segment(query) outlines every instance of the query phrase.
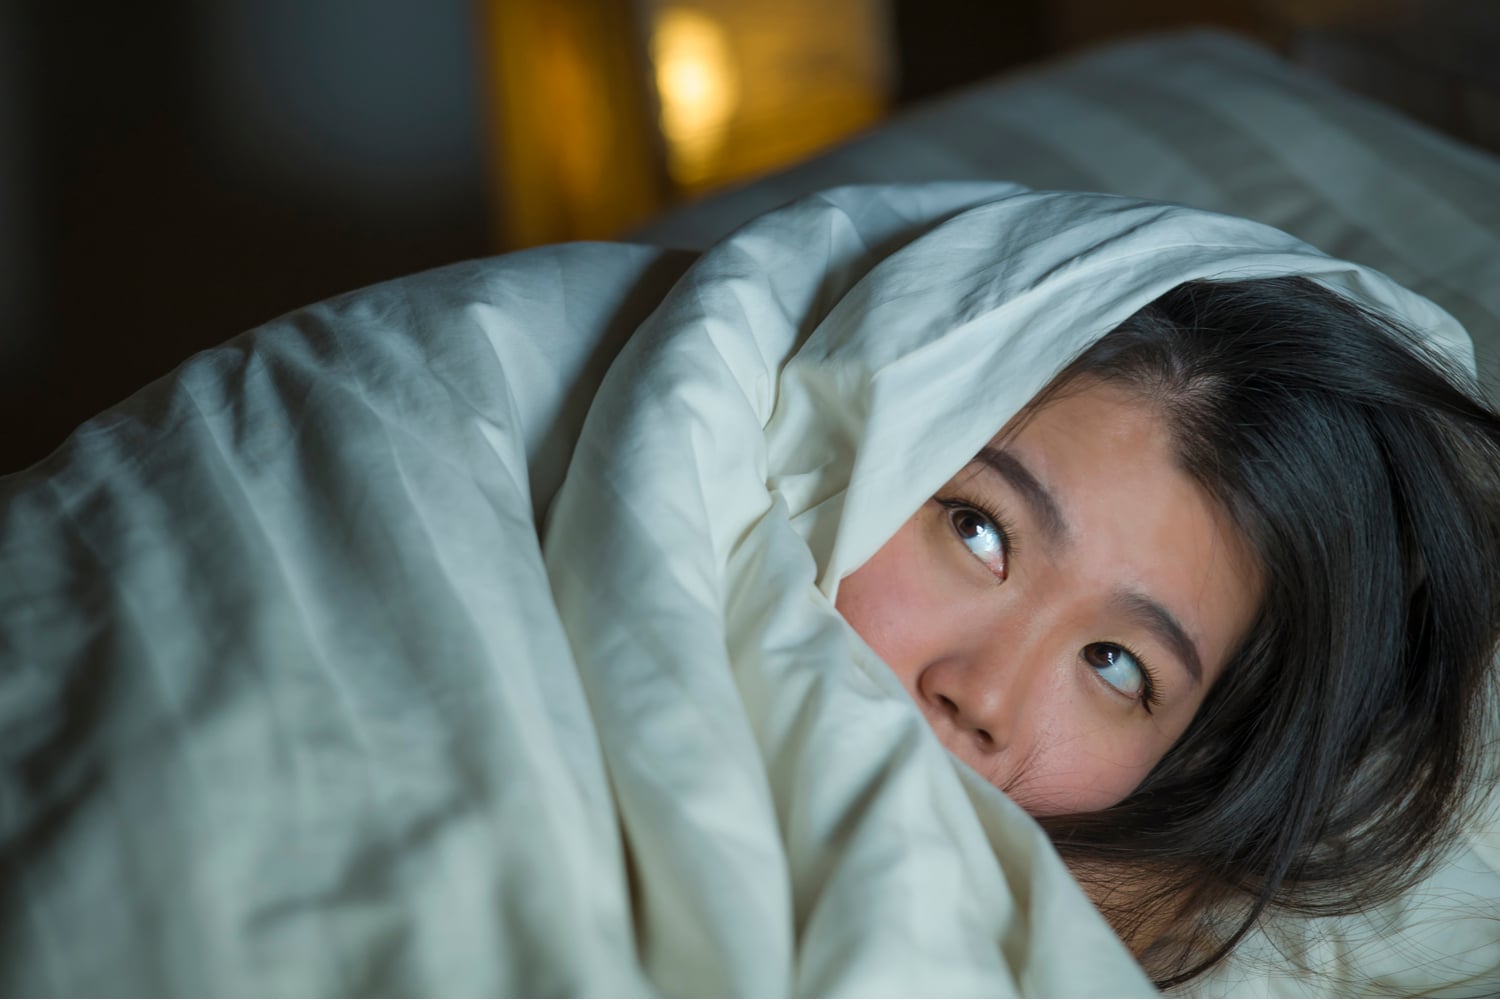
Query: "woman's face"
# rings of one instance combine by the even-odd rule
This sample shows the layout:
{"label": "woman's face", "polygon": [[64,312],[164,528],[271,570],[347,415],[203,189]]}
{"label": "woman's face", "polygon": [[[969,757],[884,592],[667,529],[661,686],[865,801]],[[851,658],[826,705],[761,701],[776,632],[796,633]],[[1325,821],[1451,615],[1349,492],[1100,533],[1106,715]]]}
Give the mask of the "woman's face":
{"label": "woman's face", "polygon": [[1100,810],[1127,796],[1183,733],[1255,616],[1260,592],[1259,572],[1247,544],[1217,504],[1177,466],[1167,425],[1139,396],[1109,384],[1085,381],[1002,433],[901,528],[869,561],[842,581],[836,606],[861,636],[891,666],[946,747],[1034,815]]}

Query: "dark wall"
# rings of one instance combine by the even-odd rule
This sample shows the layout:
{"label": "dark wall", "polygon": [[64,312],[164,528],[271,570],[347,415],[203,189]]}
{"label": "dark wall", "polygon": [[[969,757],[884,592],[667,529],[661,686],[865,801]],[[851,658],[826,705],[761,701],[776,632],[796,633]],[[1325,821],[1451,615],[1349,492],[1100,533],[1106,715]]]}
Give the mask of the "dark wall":
{"label": "dark wall", "polygon": [[900,41],[895,51],[898,104],[919,100],[1041,57],[1054,44],[1052,24],[1044,3],[998,2],[994,0],[888,0],[894,36]]}
{"label": "dark wall", "polygon": [[0,254],[0,474],[44,456],[77,424],[201,350],[291,308],[364,284],[489,251],[477,62],[468,0],[156,0],[140,4],[5,3],[0,18],[0,216],[6,219]]}

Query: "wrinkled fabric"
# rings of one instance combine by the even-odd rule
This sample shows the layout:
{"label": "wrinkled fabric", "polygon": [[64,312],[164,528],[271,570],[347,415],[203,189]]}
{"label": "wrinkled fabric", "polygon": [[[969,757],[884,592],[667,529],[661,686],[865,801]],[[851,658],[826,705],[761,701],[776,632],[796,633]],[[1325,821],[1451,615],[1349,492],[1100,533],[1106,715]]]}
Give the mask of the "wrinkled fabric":
{"label": "wrinkled fabric", "polygon": [[575,244],[458,266],[357,292],[285,317],[207,354],[81,429],[55,457],[0,485],[0,984],[12,993],[1149,994],[1150,986],[1026,815],[946,754],[889,672],[833,609],[837,586],[1078,351],[1181,280],[1304,274],[1425,332],[1439,348],[1472,365],[1464,332],[1439,308],[1375,275],[1252,222],[1126,199],[968,184],[836,189],[760,218],[696,259],[641,247]]}

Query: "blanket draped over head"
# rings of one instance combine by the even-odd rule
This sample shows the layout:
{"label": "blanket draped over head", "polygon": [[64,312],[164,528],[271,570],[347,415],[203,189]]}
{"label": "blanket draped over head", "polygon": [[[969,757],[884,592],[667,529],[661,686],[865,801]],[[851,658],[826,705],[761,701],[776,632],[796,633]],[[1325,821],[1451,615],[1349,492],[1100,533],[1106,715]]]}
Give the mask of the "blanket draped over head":
{"label": "blanket draped over head", "polygon": [[1427,333],[1443,348],[1467,359],[1465,334],[1443,311],[1372,273],[1251,222],[1129,199],[968,184],[832,190],[759,219],[699,258],[649,248],[598,244],[547,248],[394,281],[294,313],[205,354],[84,427],[46,463],[0,482],[0,979],[6,993],[1130,994],[1151,988],[1024,813],[944,752],[894,678],[833,609],[836,587],[1076,353],[1180,281],[1304,274]]}

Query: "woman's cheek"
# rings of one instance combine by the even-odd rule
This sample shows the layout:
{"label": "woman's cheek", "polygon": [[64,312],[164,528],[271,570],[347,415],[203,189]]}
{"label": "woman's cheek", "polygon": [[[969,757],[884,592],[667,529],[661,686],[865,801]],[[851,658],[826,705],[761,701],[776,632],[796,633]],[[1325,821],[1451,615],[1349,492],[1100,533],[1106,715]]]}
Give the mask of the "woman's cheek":
{"label": "woman's cheek", "polygon": [[[1122,731],[1100,728],[1099,721],[1080,716],[1071,720],[1054,716],[1050,727],[1054,732],[1037,731],[1028,763],[1015,786],[1004,790],[1033,817],[1097,811],[1111,807],[1129,796],[1143,781],[1162,753],[1155,740],[1142,731]],[[1038,706],[1044,712],[1056,706]]]}
{"label": "woman's cheek", "polygon": [[835,606],[861,637],[909,686],[928,653],[928,647],[939,637],[933,634],[941,616],[935,614],[936,581],[931,578],[932,562],[924,552],[920,529],[913,517],[872,558],[841,582]]}

